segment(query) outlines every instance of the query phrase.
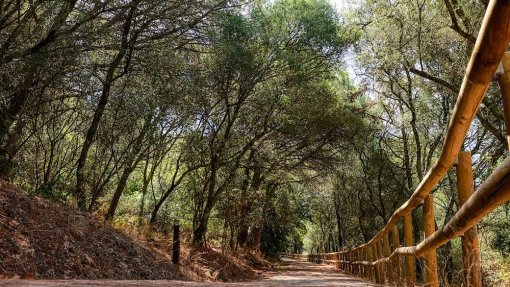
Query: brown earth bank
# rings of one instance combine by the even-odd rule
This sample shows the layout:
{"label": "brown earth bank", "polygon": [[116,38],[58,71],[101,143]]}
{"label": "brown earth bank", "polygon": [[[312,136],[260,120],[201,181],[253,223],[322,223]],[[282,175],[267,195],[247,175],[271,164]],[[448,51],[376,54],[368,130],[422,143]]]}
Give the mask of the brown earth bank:
{"label": "brown earth bank", "polygon": [[220,281],[234,281],[258,278],[261,267],[270,267],[269,263],[260,257],[248,253],[234,257],[211,249],[193,250],[183,250],[182,263],[179,267],[172,265],[168,250],[169,240],[164,243],[134,239],[125,233],[97,220],[88,213],[81,212],[67,205],[31,195],[4,181],[0,181],[0,279],[12,278],[45,279],[78,279],[155,280],[168,279],[173,280]]}

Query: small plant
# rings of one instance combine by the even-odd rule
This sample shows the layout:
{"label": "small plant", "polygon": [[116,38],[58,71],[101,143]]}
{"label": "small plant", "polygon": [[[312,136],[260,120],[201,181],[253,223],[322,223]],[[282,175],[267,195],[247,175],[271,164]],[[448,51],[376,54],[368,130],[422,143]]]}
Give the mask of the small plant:
{"label": "small plant", "polygon": [[68,197],[68,194],[61,189],[58,182],[54,181],[51,181],[47,183],[42,185],[38,188],[35,190],[35,194],[39,196],[61,202],[66,202]]}
{"label": "small plant", "polygon": [[508,222],[498,222],[494,227],[494,236],[491,241],[491,243],[492,247],[499,251],[504,257],[509,257],[510,255],[510,223]]}

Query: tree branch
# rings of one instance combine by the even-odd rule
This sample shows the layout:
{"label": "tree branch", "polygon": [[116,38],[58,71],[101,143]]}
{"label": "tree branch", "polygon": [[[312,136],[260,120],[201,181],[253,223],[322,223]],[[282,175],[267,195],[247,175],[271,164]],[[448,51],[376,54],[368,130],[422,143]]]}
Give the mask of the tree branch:
{"label": "tree branch", "polygon": [[476,41],[476,37],[465,31],[460,27],[459,23],[452,4],[451,4],[449,0],[444,0],[447,9],[451,19],[452,23],[450,27],[469,42],[474,45]]}

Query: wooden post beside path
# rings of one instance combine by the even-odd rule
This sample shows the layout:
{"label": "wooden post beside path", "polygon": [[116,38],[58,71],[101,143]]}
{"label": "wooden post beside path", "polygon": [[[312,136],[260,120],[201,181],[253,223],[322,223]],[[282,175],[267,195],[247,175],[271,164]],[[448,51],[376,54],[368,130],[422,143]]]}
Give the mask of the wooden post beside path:
{"label": "wooden post beside path", "polygon": [[[482,287],[480,260],[480,253],[477,232],[477,227],[475,226],[464,233],[462,237],[463,269],[465,287]],[[474,184],[472,171],[471,156],[471,152],[460,152],[458,156],[457,175],[457,182],[459,202],[461,207],[469,198],[473,194],[474,188]]]}
{"label": "wooden post beside path", "polygon": [[180,260],[180,227],[178,224],[174,224],[173,229],[173,234],[172,253],[172,263],[178,265]]}

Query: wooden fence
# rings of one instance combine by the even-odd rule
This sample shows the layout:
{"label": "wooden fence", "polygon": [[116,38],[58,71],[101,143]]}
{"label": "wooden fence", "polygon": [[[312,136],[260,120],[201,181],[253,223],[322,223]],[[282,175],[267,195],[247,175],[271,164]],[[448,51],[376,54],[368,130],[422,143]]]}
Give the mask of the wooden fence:
{"label": "wooden fence", "polygon": [[[345,252],[307,255],[307,259],[312,262],[334,264],[340,269],[371,280],[378,284],[390,284],[394,286],[414,286],[416,282],[416,258],[423,257],[425,262],[425,286],[439,286],[437,267],[436,249],[453,239],[462,236],[462,243],[465,286],[481,287],[480,259],[476,226],[479,221],[496,208],[510,200],[510,156],[473,192],[473,178],[470,152],[461,151],[466,135],[489,85],[496,75],[500,86],[504,104],[505,121],[510,129],[510,55],[507,51],[510,38],[510,0],[491,0],[487,8],[483,23],[469,62],[453,113],[451,117],[440,157],[420,183],[410,198],[395,211],[383,229],[379,232],[367,243]],[[435,228],[433,190],[448,171],[454,166],[457,174],[458,199],[461,207],[449,222],[437,230]],[[423,230],[426,239],[415,245],[413,238],[413,211],[421,207],[423,211]],[[399,224],[403,225],[403,241],[399,229]]]}

